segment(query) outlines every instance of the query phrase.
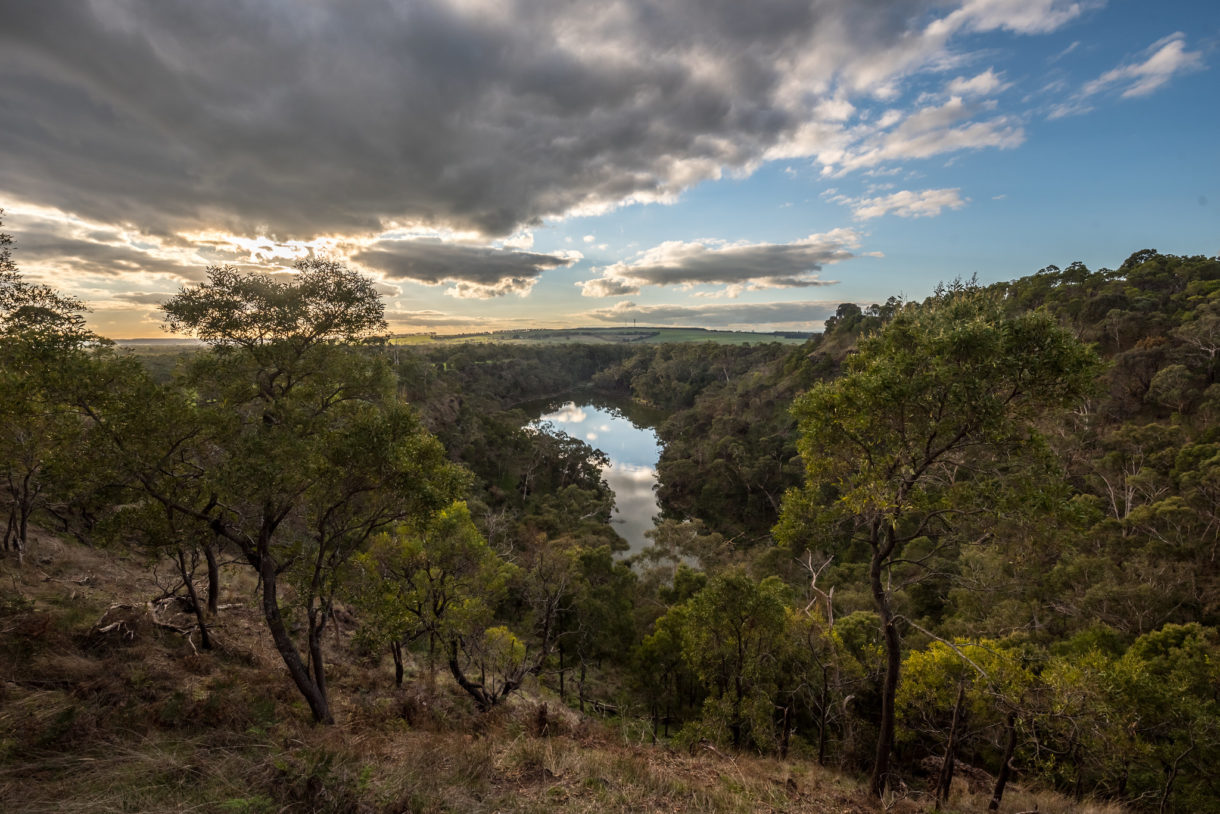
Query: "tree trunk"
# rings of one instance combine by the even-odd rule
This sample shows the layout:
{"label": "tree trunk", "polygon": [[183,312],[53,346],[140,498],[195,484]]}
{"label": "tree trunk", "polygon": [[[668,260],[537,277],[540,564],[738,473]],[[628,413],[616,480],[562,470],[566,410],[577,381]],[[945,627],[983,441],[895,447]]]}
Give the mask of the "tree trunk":
{"label": "tree trunk", "polygon": [[790,736],[792,729],[792,705],[791,701],[783,708],[780,750],[780,760],[787,760],[790,741]]}
{"label": "tree trunk", "polygon": [[218,611],[220,583],[216,553],[211,543],[203,543],[202,547],[207,565],[208,588],[207,595],[207,611],[209,615],[215,615]]}
{"label": "tree trunk", "polygon": [[940,804],[948,801],[952,782],[957,744],[957,736],[961,721],[965,687],[964,682],[960,682],[956,699],[954,706],[952,720],[946,746],[945,754],[937,781],[936,792],[936,799]]}
{"label": "tree trunk", "polygon": [[1189,748],[1175,758],[1171,766],[1166,766],[1166,780],[1161,798],[1159,804],[1159,814],[1165,814],[1168,805],[1174,782],[1178,774],[1180,762],[1196,747],[1192,744]]}
{"label": "tree trunk", "polygon": [[178,565],[180,575],[186,587],[201,635],[201,647],[209,651],[212,647],[209,636],[206,615],[200,601],[194,585],[192,570],[187,567],[185,550],[180,546],[176,550],[175,559]]}
{"label": "tree trunk", "polygon": [[450,642],[448,663],[452,675],[461,688],[469,694],[475,702],[480,711],[487,712],[494,706],[495,699],[487,693],[485,687],[481,684],[470,681],[461,668],[458,659],[456,642]]}
{"label": "tree trunk", "polygon": [[886,669],[882,691],[881,706],[881,717],[873,767],[870,779],[870,791],[880,798],[889,784],[889,763],[894,741],[895,719],[895,701],[901,666],[900,638],[893,615],[888,596],[882,583],[882,571],[883,557],[875,545],[873,558],[870,567],[870,584],[873,596],[881,621],[886,659]]}
{"label": "tree trunk", "polygon": [[[277,650],[280,654],[294,683],[307,702],[316,723],[334,724],[324,686],[319,687],[313,680],[288,632],[278,606],[277,587],[278,576],[274,561],[269,555],[259,557],[259,571],[263,586],[263,612]],[[314,670],[321,670],[320,663]]]}
{"label": "tree trunk", "polygon": [[20,567],[23,563],[24,553],[26,549],[28,540],[28,530],[29,512],[23,505],[19,509],[19,516],[17,534],[15,539],[14,549],[17,555],[17,560]]}
{"label": "tree trunk", "polygon": [[307,645],[309,649],[309,662],[312,668],[314,683],[323,699],[328,697],[325,669],[325,663],[322,649],[323,633],[331,611],[327,606],[315,610],[311,609],[307,616]]}
{"label": "tree trunk", "polygon": [[1016,712],[1010,712],[1006,722],[1006,727],[1008,735],[1002,762],[997,777],[993,795],[988,807],[988,811],[997,811],[999,807],[1011,770],[1011,761],[1015,751],[1017,740],[1017,733],[1015,724],[1016,718]]}
{"label": "tree trunk", "polygon": [[11,544],[16,532],[15,507],[10,509],[8,517],[6,530],[4,534],[2,547],[3,551],[9,551],[11,548]]}
{"label": "tree trunk", "polygon": [[393,658],[395,670],[395,687],[402,687],[404,675],[404,667],[402,651],[402,645],[400,641],[396,640],[391,642],[391,651]]}
{"label": "tree trunk", "polygon": [[827,668],[823,665],[822,676],[823,681],[819,705],[819,724],[818,756],[817,761],[819,766],[824,766],[825,762],[827,742],[827,723],[829,698]]}

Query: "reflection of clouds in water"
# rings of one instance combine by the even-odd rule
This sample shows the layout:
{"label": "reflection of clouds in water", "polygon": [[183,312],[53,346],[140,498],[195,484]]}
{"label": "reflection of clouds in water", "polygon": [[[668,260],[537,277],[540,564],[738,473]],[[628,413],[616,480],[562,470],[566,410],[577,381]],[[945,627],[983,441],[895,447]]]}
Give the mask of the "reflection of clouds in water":
{"label": "reflection of clouds in water", "polygon": [[612,462],[604,474],[608,478],[612,475],[625,482],[635,482],[647,484],[650,490],[657,480],[657,471],[655,467],[641,466],[618,462]]}
{"label": "reflection of clouds in water", "polygon": [[615,504],[611,521],[616,524],[618,532],[629,542],[632,552],[638,551],[648,543],[643,534],[652,528],[659,511],[655,490],[656,470],[652,467],[613,463],[603,471],[603,476],[615,495]]}
{"label": "reflection of clouds in water", "polygon": [[569,402],[555,412],[543,416],[541,420],[548,421],[555,421],[565,423],[581,423],[587,420],[587,414],[582,408],[578,407],[573,403]]}
{"label": "reflection of clouds in water", "polygon": [[660,511],[655,492],[657,476],[655,467],[661,449],[654,430],[637,426],[618,412],[589,405],[578,405],[570,400],[558,409],[539,418],[535,425],[550,423],[553,428],[563,425],[562,429],[577,437],[582,437],[606,454],[610,460],[609,466],[603,468],[603,478],[615,494],[615,507],[611,518],[616,530],[629,544],[632,552],[638,551],[649,543],[643,534],[652,528]]}

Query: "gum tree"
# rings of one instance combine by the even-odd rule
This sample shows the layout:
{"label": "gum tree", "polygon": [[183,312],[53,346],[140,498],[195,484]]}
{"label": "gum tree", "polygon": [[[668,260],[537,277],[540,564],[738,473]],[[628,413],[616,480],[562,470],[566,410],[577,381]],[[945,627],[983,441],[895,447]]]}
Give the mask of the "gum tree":
{"label": "gum tree", "polygon": [[76,417],[66,405],[66,391],[91,348],[102,341],[85,326],[84,303],[42,284],[32,283],[21,274],[12,256],[12,238],[0,231],[0,500],[8,512],[2,547],[15,550],[19,560],[27,545],[32,514],[48,504],[56,469],[70,461],[82,430]]}
{"label": "gum tree", "polygon": [[[346,563],[380,533],[403,524],[420,523],[453,501],[465,486],[465,473],[448,462],[442,446],[424,429],[413,409],[397,401],[386,360],[360,343],[385,326],[382,305],[371,281],[335,262],[312,259],[297,264],[296,273],[275,276],[226,267],[209,269],[206,283],[183,289],[163,306],[170,330],[197,335],[212,348],[195,360],[186,379],[197,400],[204,439],[194,477],[202,473],[203,488],[187,503],[155,477],[144,481],[155,499],[207,524],[212,532],[237,549],[261,581],[263,614],[276,647],[317,722],[332,723],[321,642]],[[304,634],[294,634],[284,615],[288,605],[303,616]]]}
{"label": "gum tree", "polygon": [[862,340],[839,379],[818,384],[794,402],[807,481],[786,496],[778,534],[798,551],[834,540],[842,550],[865,550],[868,561],[867,585],[880,621],[886,664],[871,789],[880,796],[890,780],[889,763],[894,741],[895,697],[900,675],[902,616],[894,596],[909,573],[947,553],[965,527],[980,529],[980,519],[1005,501],[1005,492],[1031,464],[1044,458],[1034,421],[1047,410],[1076,401],[1092,381],[1096,368],[1095,355],[1042,311],[1008,317],[998,296],[971,285],[957,285],[920,304],[906,304],[880,332]]}

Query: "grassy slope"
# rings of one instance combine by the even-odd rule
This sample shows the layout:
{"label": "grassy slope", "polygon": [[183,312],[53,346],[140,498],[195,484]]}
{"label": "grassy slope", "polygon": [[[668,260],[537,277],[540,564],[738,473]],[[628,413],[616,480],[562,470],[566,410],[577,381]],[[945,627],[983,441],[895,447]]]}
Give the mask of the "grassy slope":
{"label": "grassy slope", "polygon": [[[707,747],[693,755],[649,744],[646,725],[601,721],[579,715],[539,688],[489,716],[479,716],[442,674],[431,688],[423,675],[396,691],[385,666],[362,663],[348,651],[350,628],[329,639],[332,687],[339,723],[333,727],[312,726],[269,641],[255,607],[253,585],[243,573],[229,571],[216,626],[217,651],[200,653],[182,636],[150,626],[142,602],[159,595],[154,574],[142,564],[40,534],[23,567],[0,560],[0,810],[10,812],[209,811],[250,812],[306,811],[523,812],[557,810],[580,812],[827,812],[926,811],[931,806],[916,795],[883,809],[853,779],[805,761],[726,755]],[[1103,811],[1112,809],[1074,806],[1052,796],[1013,792],[1001,811]],[[105,613],[130,620],[125,628],[99,635],[95,623]],[[960,790],[959,810],[984,810],[986,798]],[[550,732],[538,733],[538,710],[546,699]],[[116,603],[134,604],[131,610],[108,610]]]}

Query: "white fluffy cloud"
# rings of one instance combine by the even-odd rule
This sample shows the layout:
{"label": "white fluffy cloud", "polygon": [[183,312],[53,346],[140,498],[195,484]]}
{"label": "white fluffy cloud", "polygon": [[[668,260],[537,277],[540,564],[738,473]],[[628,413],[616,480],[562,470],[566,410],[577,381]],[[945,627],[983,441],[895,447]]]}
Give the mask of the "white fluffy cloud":
{"label": "white fluffy cloud", "polygon": [[1202,53],[1198,51],[1187,51],[1185,37],[1181,31],[1176,33],[1155,42],[1144,51],[1140,60],[1129,62],[1106,72],[1082,88],[1082,95],[1087,96],[1111,89],[1121,88],[1121,97],[1126,98],[1147,95],[1168,83],[1175,75],[1202,68]]}
{"label": "white fluffy cloud", "polygon": [[906,218],[919,217],[933,217],[939,215],[945,209],[961,209],[969,199],[962,198],[960,188],[947,189],[930,189],[917,191],[901,190],[885,195],[870,197],[850,198],[842,196],[835,196],[830,199],[851,207],[855,218],[861,220],[867,220],[891,214]]}
{"label": "white fluffy cloud", "polygon": [[1091,80],[1065,99],[1049,106],[1046,116],[1050,120],[1088,113],[1093,110],[1097,98],[1116,93],[1121,98],[1133,98],[1148,95],[1165,86],[1176,76],[1204,68],[1202,51],[1191,51],[1187,49],[1185,33],[1176,32],[1153,43],[1133,58]]}
{"label": "white fluffy cloud", "polygon": [[1009,115],[995,115],[981,120],[974,117],[987,114],[995,108],[994,101],[965,101],[961,96],[952,96],[942,104],[923,107],[905,116],[899,113],[889,113],[882,117],[877,126],[855,142],[842,147],[821,152],[817,159],[824,165],[823,172],[828,175],[841,175],[849,171],[874,167],[891,162],[926,158],[947,153],[986,148],[1012,149],[1025,141],[1024,129],[1018,120]]}
{"label": "white fluffy cloud", "polygon": [[946,87],[946,92],[951,96],[963,97],[992,95],[1006,89],[1010,83],[1004,82],[1002,76],[990,68],[986,71],[969,78],[959,76],[950,81]]}

